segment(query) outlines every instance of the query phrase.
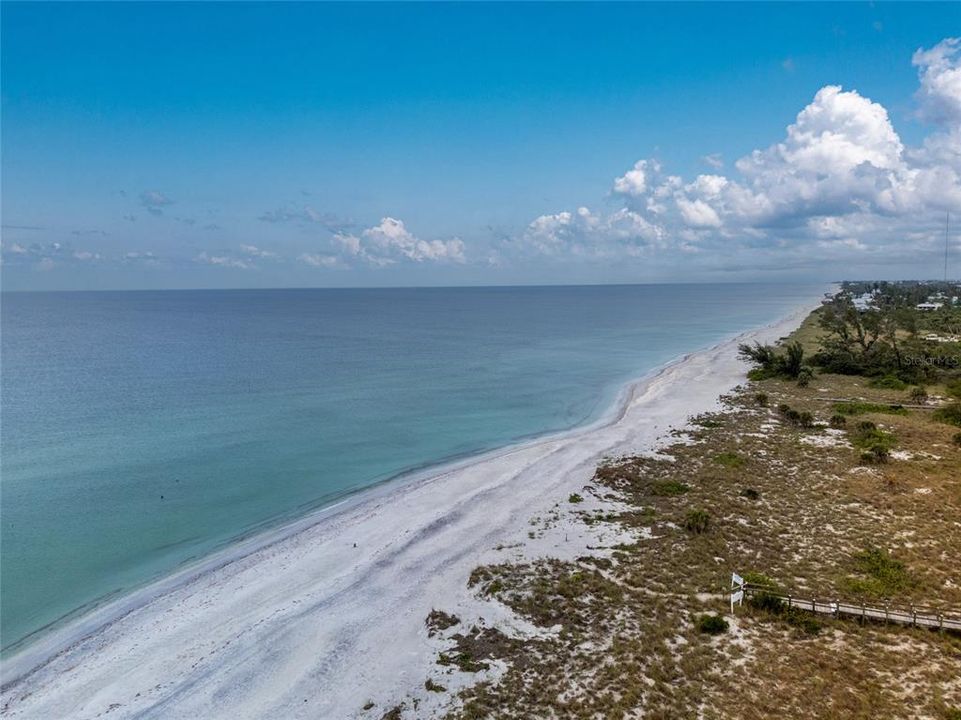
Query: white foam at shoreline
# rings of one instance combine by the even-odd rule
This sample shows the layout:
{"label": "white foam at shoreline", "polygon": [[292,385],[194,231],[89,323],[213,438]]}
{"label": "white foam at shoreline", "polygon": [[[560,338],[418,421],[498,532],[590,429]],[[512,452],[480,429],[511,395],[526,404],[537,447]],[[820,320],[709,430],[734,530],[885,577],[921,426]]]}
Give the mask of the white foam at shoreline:
{"label": "white foam at shoreline", "polygon": [[[568,494],[584,487],[601,456],[653,449],[658,438],[691,415],[716,407],[717,396],[743,380],[745,367],[736,358],[737,343],[749,340],[771,341],[791,331],[812,308],[805,308],[774,324],[691,355],[632,386],[611,415],[590,426],[520,444],[372,490],[285,526],[246,540],[194,566],[99,609],[40,640],[3,664],[4,717],[93,717],[113,707],[109,717],[286,717],[359,717],[367,699],[377,704],[371,718],[405,698],[420,697],[419,717],[444,699],[423,689],[424,679],[438,670],[434,658],[441,641],[427,638],[424,618],[433,607],[523,633],[531,630],[496,603],[479,602],[465,584],[470,571],[478,564],[546,554],[570,558],[584,553],[600,532],[575,521],[563,507]],[[560,500],[563,514],[552,530],[530,540],[530,518],[550,513]]]}

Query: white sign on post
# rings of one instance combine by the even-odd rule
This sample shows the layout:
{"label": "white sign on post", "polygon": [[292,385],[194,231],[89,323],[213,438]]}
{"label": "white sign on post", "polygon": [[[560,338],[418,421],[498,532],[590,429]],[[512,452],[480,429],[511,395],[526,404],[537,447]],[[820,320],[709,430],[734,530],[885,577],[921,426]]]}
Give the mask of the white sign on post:
{"label": "white sign on post", "polygon": [[742,604],[744,593],[744,589],[745,581],[740,575],[733,571],[731,582],[731,612],[733,616],[735,603]]}

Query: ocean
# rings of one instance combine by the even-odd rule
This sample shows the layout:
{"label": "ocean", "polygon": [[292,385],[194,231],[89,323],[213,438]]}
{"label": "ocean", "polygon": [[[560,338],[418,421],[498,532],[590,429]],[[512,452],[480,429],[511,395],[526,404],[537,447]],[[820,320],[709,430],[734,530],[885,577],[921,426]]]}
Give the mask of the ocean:
{"label": "ocean", "polygon": [[620,286],[3,293],[0,309],[0,643],[6,653],[86,608],[160,577],[237,539],[412,471],[597,420],[609,409],[625,384],[680,356],[778,318],[819,296],[822,285],[687,284]]}

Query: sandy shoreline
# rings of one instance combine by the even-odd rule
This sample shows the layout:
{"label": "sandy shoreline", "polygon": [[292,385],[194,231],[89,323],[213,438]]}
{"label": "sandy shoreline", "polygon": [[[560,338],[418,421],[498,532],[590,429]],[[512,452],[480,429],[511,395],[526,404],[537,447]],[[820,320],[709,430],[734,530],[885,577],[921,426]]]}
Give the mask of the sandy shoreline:
{"label": "sandy shoreline", "polygon": [[[603,422],[496,451],[370,491],[268,533],[250,539],[55,631],[3,664],[3,716],[92,718],[109,711],[111,717],[377,717],[397,702],[419,700],[418,716],[428,716],[446,697],[424,691],[424,680],[436,672],[435,654],[444,642],[427,637],[424,618],[433,607],[519,633],[533,631],[498,604],[477,600],[465,582],[477,564],[537,556],[577,557],[592,547],[618,542],[574,520],[563,506],[568,493],[582,489],[602,456],[651,450],[670,427],[682,425],[687,417],[716,407],[717,396],[743,380],[745,368],[736,357],[737,343],[747,340],[773,341],[796,327],[812,307],[804,308],[773,324],[693,354],[632,385],[622,404]],[[556,516],[547,529],[532,534],[531,517]],[[370,700],[376,704],[368,713],[360,709]]]}

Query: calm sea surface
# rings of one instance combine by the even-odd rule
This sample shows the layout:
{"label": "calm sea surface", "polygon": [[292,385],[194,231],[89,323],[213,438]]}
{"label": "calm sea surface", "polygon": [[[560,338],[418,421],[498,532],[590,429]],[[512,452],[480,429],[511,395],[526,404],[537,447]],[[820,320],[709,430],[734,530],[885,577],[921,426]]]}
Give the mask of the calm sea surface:
{"label": "calm sea surface", "polygon": [[764,285],[652,285],[512,288],[16,293],[2,295],[2,412],[0,509],[0,640],[5,649],[80,608],[140,585],[259,527],[293,517],[405,471],[595,419],[610,406],[623,384],[682,354],[775,319],[819,295],[821,286]]}

